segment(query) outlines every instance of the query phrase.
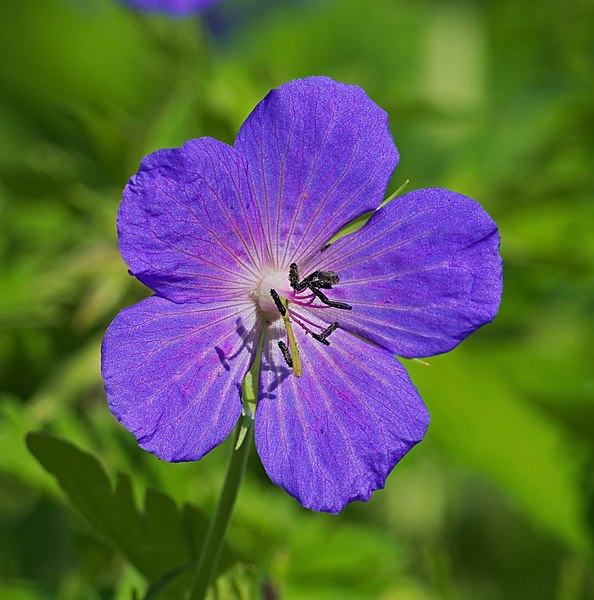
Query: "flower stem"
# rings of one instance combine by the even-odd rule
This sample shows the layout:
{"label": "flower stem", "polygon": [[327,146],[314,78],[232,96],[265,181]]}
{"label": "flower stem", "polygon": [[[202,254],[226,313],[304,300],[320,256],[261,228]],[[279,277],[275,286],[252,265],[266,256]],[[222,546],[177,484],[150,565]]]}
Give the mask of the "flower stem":
{"label": "flower stem", "polygon": [[[232,515],[235,502],[247,463],[253,435],[253,425],[247,433],[244,440],[238,448],[233,443],[227,472],[221,495],[214,515],[204,541],[192,589],[189,598],[191,600],[203,600],[206,596],[208,589],[214,578],[225,541],[227,531]],[[238,438],[241,426],[241,419],[235,430],[234,440]]]}

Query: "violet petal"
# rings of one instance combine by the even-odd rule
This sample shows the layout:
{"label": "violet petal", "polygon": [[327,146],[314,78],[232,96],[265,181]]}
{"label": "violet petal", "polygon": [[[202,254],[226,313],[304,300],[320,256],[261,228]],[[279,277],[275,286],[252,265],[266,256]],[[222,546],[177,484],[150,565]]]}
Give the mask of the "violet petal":
{"label": "violet petal", "polygon": [[118,229],[120,250],[133,275],[162,296],[177,302],[212,302],[245,296],[245,289],[257,280],[261,261],[261,232],[249,186],[245,162],[234,148],[209,138],[188,141],[182,148],[161,150],[145,157],[137,174],[131,178],[124,192],[118,215]]}
{"label": "violet petal", "polygon": [[479,327],[493,320],[499,306],[502,292],[502,266],[499,254],[499,235],[495,223],[476,201],[445,189],[425,189],[414,191],[394,200],[375,214],[363,229],[336,242],[319,257],[323,267],[339,274],[341,281],[332,292],[333,300],[348,302],[354,308],[350,311],[327,310],[321,315],[329,322],[339,320],[342,326],[403,357],[425,357],[449,351]]}
{"label": "violet petal", "polygon": [[429,422],[427,410],[405,371],[398,361],[386,351],[368,344],[339,329],[332,334],[332,345],[328,347],[298,332],[303,368],[303,375],[297,379],[284,361],[276,342],[287,337],[278,321],[270,326],[264,346],[260,384],[260,395],[256,416],[256,445],[263,464],[273,482],[281,486],[304,506],[313,510],[337,513],[349,502],[355,500],[367,501],[374,490],[383,488],[387,476],[399,460],[423,437]]}
{"label": "violet petal", "polygon": [[186,16],[204,9],[221,0],[121,0],[125,3],[135,8],[149,12],[154,12],[166,14],[173,16]]}
{"label": "violet petal", "polygon": [[192,304],[177,304],[156,296],[152,296],[120,312],[108,329],[102,345],[102,372],[111,410],[119,421],[135,435],[140,446],[159,457],[170,462],[197,460],[225,439],[235,424],[241,412],[241,383],[251,364],[257,343],[256,317],[253,305],[224,305],[218,308]]}
{"label": "violet petal", "polygon": [[255,196],[261,204],[272,261],[279,267],[289,264],[298,258],[301,263],[320,249],[341,226],[364,211],[376,208],[381,201],[391,174],[399,159],[388,126],[387,114],[371,100],[361,88],[336,82],[326,77],[310,77],[290,82],[272,91],[257,106],[240,129],[234,145],[248,161]]}

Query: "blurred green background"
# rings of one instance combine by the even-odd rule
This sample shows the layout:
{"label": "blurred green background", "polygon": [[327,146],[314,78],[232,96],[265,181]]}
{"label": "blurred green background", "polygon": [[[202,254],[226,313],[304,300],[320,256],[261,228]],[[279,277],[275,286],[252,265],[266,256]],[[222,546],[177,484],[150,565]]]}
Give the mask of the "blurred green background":
{"label": "blurred green background", "polygon": [[[200,463],[168,465],[141,451],[107,409],[99,368],[99,344],[107,325],[120,309],[149,294],[129,276],[117,250],[115,216],[122,189],[145,153],[208,134],[231,144],[239,125],[269,89],[291,79],[319,73],[362,86],[388,113],[401,160],[390,189],[410,178],[410,189],[441,185],[478,199],[500,226],[506,287],[499,317],[450,354],[429,360],[430,366],[405,361],[433,416],[427,438],[397,468],[368,504],[353,503],[338,517],[308,512],[268,480],[254,452],[229,534],[229,544],[245,564],[254,565],[269,599],[488,600],[586,600],[594,597],[594,373],[594,6],[590,0],[486,0],[443,2],[436,0],[347,0],[273,1],[226,0],[201,18],[180,20],[135,13],[112,0],[4,0],[0,5],[0,599],[130,599],[146,592],[145,580],[106,536],[93,528],[28,451],[23,438],[28,431],[51,431],[99,458],[112,482],[119,472],[129,474],[139,508],[149,488],[211,513],[223,478],[229,447],[218,447]],[[163,528],[160,541],[174,538],[165,518],[149,506]],[[219,591],[220,597],[240,597],[239,592]]]}

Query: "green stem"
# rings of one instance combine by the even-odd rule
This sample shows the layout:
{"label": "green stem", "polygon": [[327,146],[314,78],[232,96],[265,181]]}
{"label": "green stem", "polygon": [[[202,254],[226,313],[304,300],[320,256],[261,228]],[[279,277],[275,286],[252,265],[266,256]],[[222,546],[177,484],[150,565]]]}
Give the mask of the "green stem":
{"label": "green stem", "polygon": [[[245,471],[251,446],[251,439],[253,435],[253,426],[251,426],[242,444],[236,449],[234,444],[232,445],[231,456],[222,492],[215,513],[204,541],[192,589],[189,598],[191,600],[203,600],[214,578],[225,541],[227,531],[240,485]],[[237,439],[240,431],[241,419],[236,428],[234,438]]]}

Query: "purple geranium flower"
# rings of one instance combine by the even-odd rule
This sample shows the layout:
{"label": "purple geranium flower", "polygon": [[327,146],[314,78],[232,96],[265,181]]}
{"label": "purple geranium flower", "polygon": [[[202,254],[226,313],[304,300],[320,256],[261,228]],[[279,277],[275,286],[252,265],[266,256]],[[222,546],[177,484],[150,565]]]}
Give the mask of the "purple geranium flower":
{"label": "purple geranium flower", "polygon": [[125,190],[118,216],[119,246],[132,274],[156,293],[119,314],[106,333],[103,345],[103,373],[112,412],[146,450],[169,462],[198,460],[228,436],[242,412],[241,383],[254,359],[261,336],[263,345],[255,430],[257,451],[270,478],[309,508],[338,513],[350,500],[368,500],[374,490],[381,488],[394,465],[424,436],[429,420],[427,410],[395,354],[405,357],[424,357],[448,351],[497,313],[502,285],[497,226],[474,200],[444,189],[426,189],[408,193],[377,211],[363,229],[326,246],[345,223],[379,205],[399,157],[388,128],[387,115],[360,89],[320,76],[290,82],[269,93],[243,124],[233,147],[207,137],[189,141],[182,148],[160,150],[146,157]]}
{"label": "purple geranium flower", "polygon": [[151,12],[157,12],[171,15],[172,16],[186,16],[204,9],[221,0],[121,0],[131,6],[138,9]]}

